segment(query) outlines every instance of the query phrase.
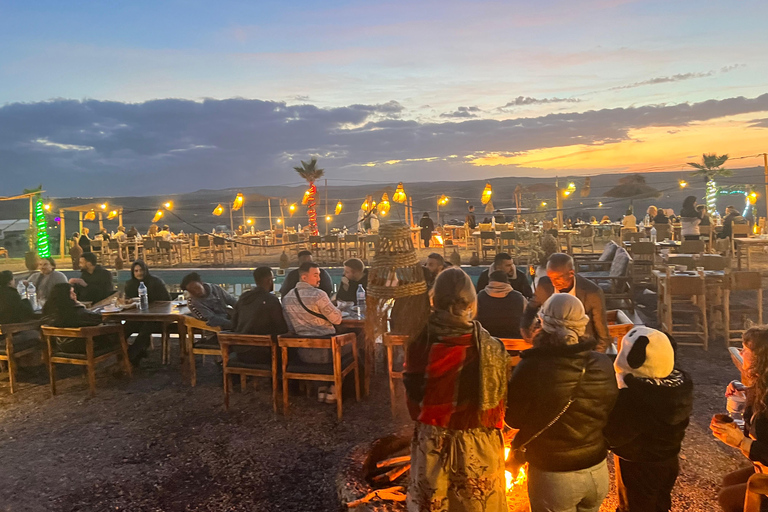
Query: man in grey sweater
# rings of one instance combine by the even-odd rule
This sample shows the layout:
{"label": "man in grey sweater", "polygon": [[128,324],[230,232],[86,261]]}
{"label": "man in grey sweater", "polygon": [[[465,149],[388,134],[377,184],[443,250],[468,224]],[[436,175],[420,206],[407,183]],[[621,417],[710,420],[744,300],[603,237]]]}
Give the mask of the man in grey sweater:
{"label": "man in grey sweater", "polygon": [[196,318],[206,321],[208,325],[222,327],[222,329],[231,330],[233,326],[230,316],[236,303],[237,299],[219,286],[214,284],[202,282],[200,275],[194,272],[184,276],[180,285],[181,289],[187,291],[190,297],[188,303],[189,309]]}

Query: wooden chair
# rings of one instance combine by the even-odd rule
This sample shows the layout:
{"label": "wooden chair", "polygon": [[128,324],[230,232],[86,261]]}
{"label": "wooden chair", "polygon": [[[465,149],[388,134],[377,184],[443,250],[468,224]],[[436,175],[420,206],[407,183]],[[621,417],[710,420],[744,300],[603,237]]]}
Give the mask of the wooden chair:
{"label": "wooden chair", "polygon": [[696,266],[696,260],[692,256],[688,255],[672,255],[674,254],[668,256],[666,263],[669,265],[673,265],[675,266],[679,265],[684,266],[689,270],[694,270]]}
{"label": "wooden chair", "polygon": [[340,258],[341,251],[340,250],[340,241],[338,237],[334,235],[326,235],[321,237],[323,248],[323,253],[328,260],[332,263],[338,263]]}
{"label": "wooden chair", "polygon": [[5,336],[4,343],[0,344],[0,361],[7,361],[8,366],[10,391],[12,395],[16,390],[16,360],[30,354],[38,351],[44,354],[40,339],[18,340],[14,341],[14,335],[26,331],[40,331],[41,321],[29,321],[31,322],[8,324],[0,325],[0,337]]}
{"label": "wooden chair", "polygon": [[[747,238],[750,236],[751,232],[750,226],[746,223],[742,224],[731,224],[732,233],[729,239],[730,245],[730,255],[735,256],[736,252],[735,249],[734,238]],[[750,247],[746,247],[744,250],[748,252]]]}
{"label": "wooden chair", "polygon": [[497,236],[495,231],[481,231],[480,236],[481,249],[482,253],[481,256],[484,261],[489,262],[488,253],[493,252],[494,257],[498,251]]}
{"label": "wooden chair", "polygon": [[[726,343],[729,347],[732,341],[740,341],[743,333],[747,331],[750,317],[755,318],[757,325],[763,325],[763,300],[762,277],[760,271],[738,271],[725,274],[724,284],[723,303],[718,309],[722,311]],[[742,303],[731,303],[731,292],[747,292],[754,291],[756,295],[755,302],[750,301],[746,304]],[[739,328],[731,330],[731,319],[733,313],[739,319]],[[731,337],[737,334],[737,338]]]}
{"label": "wooden chair", "polygon": [[101,240],[91,240],[91,252],[97,256],[98,261],[103,264],[107,263],[108,257],[108,250],[107,245]]}
{"label": "wooden chair", "polygon": [[683,240],[677,250],[678,253],[687,254],[701,254],[705,249],[705,242],[702,240]]}
{"label": "wooden chair", "polygon": [[153,264],[157,262],[158,251],[157,247],[157,243],[154,239],[145,238],[142,242],[142,249],[145,261],[149,264]]}
{"label": "wooden chair", "polygon": [[699,259],[698,264],[706,270],[717,271],[722,271],[730,268],[730,263],[731,261],[729,257],[722,256],[718,254],[702,254]]}
{"label": "wooden chair", "polygon": [[395,402],[396,398],[396,380],[403,381],[403,373],[402,369],[396,370],[394,366],[394,353],[395,347],[403,347],[408,339],[408,335],[400,335],[389,333],[385,333],[382,339],[387,351],[387,366],[389,381],[391,412],[394,417],[396,410]]}
{"label": "wooden chair", "polygon": [[365,260],[368,265],[371,259],[375,256],[378,250],[380,239],[380,235],[366,235],[362,243],[364,246],[362,247],[363,253],[364,258],[360,258]]}
{"label": "wooden chair", "polygon": [[626,231],[627,228],[622,228],[621,233],[621,238],[622,242],[628,241],[635,242],[640,241],[640,238],[645,237],[645,234],[637,232],[635,227],[635,231]]}
{"label": "wooden chair", "polygon": [[510,254],[514,254],[516,250],[516,245],[517,235],[514,231],[510,231],[501,231],[499,238],[499,250],[502,252],[506,252]]}
{"label": "wooden chair", "polygon": [[165,261],[167,261],[168,266],[172,266],[179,262],[177,260],[177,255],[173,249],[172,245],[170,241],[159,240],[157,243],[158,259],[161,265]]}
{"label": "wooden chair", "polygon": [[[96,388],[95,369],[96,364],[113,356],[122,358],[123,369],[128,376],[132,376],[132,370],[128,355],[128,346],[122,324],[108,324],[88,327],[74,328],[62,328],[46,326],[42,326],[42,331],[47,347],[47,361],[52,395],[56,395],[55,372],[55,364],[69,364],[86,366],[89,384],[90,395],[94,397]],[[63,352],[59,350],[53,337],[60,337],[85,339],[86,344],[85,353],[69,352]],[[110,346],[106,345],[97,349],[94,345],[94,337],[112,334],[117,334],[119,341],[118,346]]]}
{"label": "wooden chair", "polygon": [[201,261],[208,262],[212,262],[214,259],[213,253],[211,245],[211,240],[209,235],[200,235],[197,239],[197,253],[198,257]]}
{"label": "wooden chair", "polygon": [[[217,335],[221,347],[225,409],[229,409],[229,396],[231,387],[230,376],[239,375],[241,392],[245,390],[248,376],[257,377],[270,377],[272,381],[272,399],[273,411],[277,413],[278,395],[278,365],[277,346],[272,336],[268,335],[251,335],[222,332]],[[237,360],[233,361],[230,358],[230,350],[233,346],[256,347],[270,348],[271,354],[271,363],[249,363]]]}
{"label": "wooden chair", "polygon": [[[190,386],[196,387],[196,368],[195,355],[201,355],[222,356],[222,352],[221,347],[216,337],[211,335],[216,335],[221,331],[220,327],[209,326],[205,321],[188,316],[183,319],[187,329],[186,344],[186,356],[188,359],[190,375]],[[195,335],[199,332],[200,336],[200,340],[195,344]],[[205,336],[208,332],[208,337]]]}
{"label": "wooden chair", "polygon": [[621,347],[621,343],[624,336],[636,326],[621,310],[608,310],[606,313],[609,335],[614,338],[617,348],[617,354]]}
{"label": "wooden chair", "polygon": [[360,246],[360,237],[355,234],[346,234],[343,239],[342,251],[342,258],[346,260],[350,258],[359,258],[361,253]]}
{"label": "wooden chair", "polygon": [[657,240],[660,241],[670,239],[671,228],[669,224],[653,224],[657,231]]}
{"label": "wooden chair", "polygon": [[632,278],[635,283],[646,282],[650,280],[655,261],[656,247],[653,242],[638,242],[631,243],[630,252],[634,262],[633,267],[633,274]]}
{"label": "wooden chair", "polygon": [[[701,343],[685,342],[678,341],[678,345],[688,345],[701,346],[708,351],[708,335],[709,337],[706,300],[706,284],[704,276],[673,276],[668,272],[666,278],[659,280],[658,307],[658,312],[661,330],[673,335],[688,336],[692,335],[701,339]],[[673,311],[679,316],[683,316],[690,319],[690,330],[676,330],[673,318]]]}
{"label": "wooden chair", "polygon": [[594,243],[594,239],[595,235],[592,226],[585,226],[579,229],[579,234],[573,237],[571,242],[571,246],[573,253],[578,248],[580,253],[585,253],[588,247],[590,255],[595,252]]}
{"label": "wooden chair", "polygon": [[[357,341],[357,335],[353,333],[347,333],[323,338],[308,338],[288,336],[278,336],[278,344],[281,348],[282,368],[283,400],[283,414],[288,414],[289,401],[288,380],[323,381],[331,382],[335,385],[337,401],[337,418],[342,420],[342,386],[343,380],[350,372],[354,372],[356,401],[360,401],[360,386]],[[289,348],[322,349],[332,351],[332,363],[326,364],[314,364],[289,361]],[[342,360],[341,351],[345,345],[352,345],[352,354]]]}
{"label": "wooden chair", "polygon": [[768,474],[756,473],[748,479],[743,512],[760,512],[763,499],[764,496],[768,496]]}
{"label": "wooden chair", "polygon": [[221,255],[222,264],[226,265],[228,255],[230,258],[233,265],[235,258],[234,251],[234,246],[231,242],[220,236],[213,237],[213,256],[214,264],[217,260],[217,256]]}

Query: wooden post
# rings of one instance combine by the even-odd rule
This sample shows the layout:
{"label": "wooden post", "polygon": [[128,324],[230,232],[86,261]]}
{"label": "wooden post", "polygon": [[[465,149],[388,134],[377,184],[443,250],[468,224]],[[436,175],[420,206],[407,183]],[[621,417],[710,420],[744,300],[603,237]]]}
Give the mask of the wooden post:
{"label": "wooden post", "polygon": [[81,233],[82,235],[83,227],[83,212],[81,211],[78,212],[79,218],[79,233]]}
{"label": "wooden post", "polygon": [[283,201],[281,200],[279,200],[280,212],[280,217],[283,221],[283,225],[284,223],[284,218]]}
{"label": "wooden post", "polygon": [[328,194],[327,179],[325,179],[325,185],[324,183],[325,191],[325,226],[326,224],[325,234],[328,235],[329,224],[328,219]]}
{"label": "wooden post", "polygon": [[121,207],[118,211],[119,226],[123,226],[124,228],[123,219],[123,210]]}
{"label": "wooden post", "polygon": [[[29,228],[33,230],[35,225],[33,218],[34,204],[32,194],[29,197]],[[30,238],[29,236],[28,241],[30,251],[35,251],[34,243],[31,236]]]}
{"label": "wooden post", "polygon": [[61,209],[59,213],[60,219],[60,256],[63,260],[66,256],[67,240],[65,222],[65,210]]}
{"label": "wooden post", "polygon": [[233,213],[232,204],[229,204],[230,222],[230,234],[234,234],[233,223]]}
{"label": "wooden post", "polygon": [[268,206],[269,226],[269,230],[272,230],[273,228],[272,213],[271,202],[271,198],[268,198]]}
{"label": "wooden post", "polygon": [[99,212],[99,230],[101,231],[103,228],[104,227],[103,222],[103,212]]}
{"label": "wooden post", "polygon": [[768,153],[763,153],[764,159],[765,192],[766,194],[764,198],[766,202],[766,208],[767,218],[768,216]]}

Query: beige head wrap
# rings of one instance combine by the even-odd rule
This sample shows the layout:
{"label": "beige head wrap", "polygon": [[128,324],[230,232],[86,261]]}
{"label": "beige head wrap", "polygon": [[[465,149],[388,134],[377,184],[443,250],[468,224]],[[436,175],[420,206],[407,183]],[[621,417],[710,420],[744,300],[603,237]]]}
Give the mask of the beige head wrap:
{"label": "beige head wrap", "polygon": [[556,293],[551,296],[543,305],[539,313],[542,327],[546,332],[553,334],[565,340],[567,344],[574,344],[578,343],[579,338],[584,335],[589,319],[585,313],[583,305],[579,299],[571,295],[563,293]]}

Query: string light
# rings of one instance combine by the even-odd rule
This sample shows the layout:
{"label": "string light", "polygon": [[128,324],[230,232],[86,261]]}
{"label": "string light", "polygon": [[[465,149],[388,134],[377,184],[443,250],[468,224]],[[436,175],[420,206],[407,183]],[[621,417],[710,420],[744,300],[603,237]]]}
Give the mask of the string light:
{"label": "string light", "polygon": [[492,194],[492,188],[490,183],[486,183],[485,187],[482,193],[481,200],[482,204],[485,205],[491,200]]}
{"label": "string light", "polygon": [[679,183],[680,188],[684,188],[688,186],[688,183],[684,180],[680,180]]}
{"label": "string light", "polygon": [[163,211],[158,209],[155,215],[152,220],[153,223],[158,222],[163,216]]}
{"label": "string light", "polygon": [[100,207],[102,210],[106,210],[108,205],[106,204],[108,203],[104,203],[100,205]]}
{"label": "string light", "polygon": [[289,212],[291,216],[294,214],[297,208],[297,205],[294,203],[289,206]]}
{"label": "string light", "polygon": [[331,222],[332,218],[330,215],[327,215],[325,219],[327,223],[328,222]]}
{"label": "string light", "polygon": [[117,217],[118,215],[118,211],[116,210],[111,210],[107,216],[108,221],[109,220],[111,220]]}
{"label": "string light", "polygon": [[224,213],[224,209],[222,205],[220,204],[218,204],[216,208],[213,210],[212,214],[216,216],[220,216]]}
{"label": "string light", "polygon": [[338,215],[341,213],[343,206],[341,201],[339,200],[335,208],[335,214]]}
{"label": "string light", "polygon": [[44,210],[47,212],[51,210],[51,205],[50,203],[46,203],[44,206]]}
{"label": "string light", "polygon": [[395,193],[393,195],[392,200],[397,203],[401,203],[405,202],[406,198],[406,194],[404,190],[403,184],[401,181],[397,186]]}
{"label": "string light", "polygon": [[[254,221],[253,220],[252,218],[248,218],[246,222],[248,226],[249,225],[252,225]],[[279,223],[279,218],[278,221]]]}
{"label": "string light", "polygon": [[37,232],[37,239],[36,243],[38,256],[42,258],[50,257],[50,250],[49,241],[47,233],[47,220],[45,214],[45,209],[41,200],[38,195],[35,201],[35,206],[34,213]]}
{"label": "string light", "polygon": [[173,201],[169,201],[165,203],[164,202],[164,207],[169,210],[171,210],[173,207]]}
{"label": "string light", "polygon": [[85,216],[84,217],[85,220],[91,221],[95,220],[96,215],[94,210],[90,210],[92,211],[87,212]]}
{"label": "string light", "polygon": [[447,196],[443,195],[442,194],[438,200],[438,204],[442,206],[446,205],[448,203],[449,199]]}
{"label": "string light", "polygon": [[381,201],[378,206],[379,215],[386,216],[390,210],[390,204],[388,195],[385,191],[382,196]]}
{"label": "string light", "polygon": [[244,202],[244,197],[242,193],[238,193],[233,203],[232,207],[232,211],[237,211],[243,206]]}

